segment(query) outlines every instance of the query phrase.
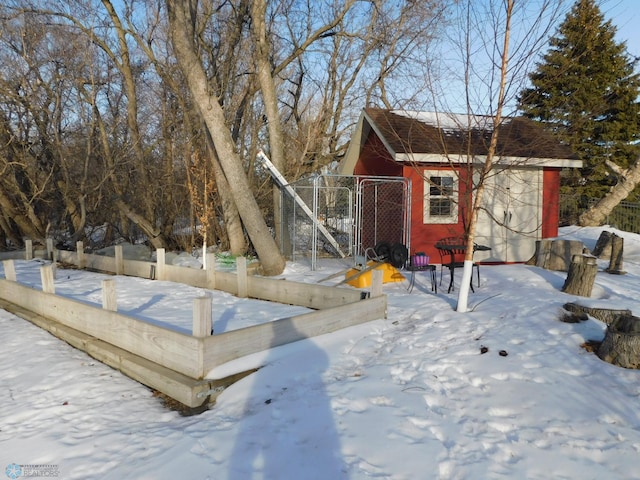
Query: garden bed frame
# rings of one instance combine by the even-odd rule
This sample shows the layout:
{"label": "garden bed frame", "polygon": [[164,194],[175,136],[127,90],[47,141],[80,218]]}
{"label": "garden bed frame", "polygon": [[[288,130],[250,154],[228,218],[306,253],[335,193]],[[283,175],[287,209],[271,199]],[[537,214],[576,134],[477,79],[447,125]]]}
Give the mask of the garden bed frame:
{"label": "garden bed frame", "polygon": [[[249,275],[245,257],[238,257],[236,273],[214,270],[215,257],[207,258],[207,270],[165,265],[165,250],[158,250],[156,263],[123,259],[122,247],[116,247],[115,258],[85,253],[80,241],[75,252],[54,250],[51,242],[47,242],[47,250],[34,252],[29,241],[25,251],[4,257],[5,278],[0,280],[0,307],[30,321],[108,365],[191,408],[196,408],[212,402],[225,387],[242,377],[241,373],[222,379],[206,379],[206,375],[214,368],[235,359],[275,347],[373,320],[387,317],[387,298],[382,293],[382,275],[376,275],[370,293],[359,290],[302,283]],[[193,327],[191,335],[142,321],[116,312],[112,280],[103,280],[103,308],[55,294],[54,266],[56,261],[102,272],[176,282],[202,288],[221,290],[238,296],[306,307],[316,311],[217,334],[211,330],[211,296],[194,298]],[[53,263],[41,266],[42,291],[20,284],[16,278],[13,262],[7,258],[28,259],[36,257],[52,259]]]}

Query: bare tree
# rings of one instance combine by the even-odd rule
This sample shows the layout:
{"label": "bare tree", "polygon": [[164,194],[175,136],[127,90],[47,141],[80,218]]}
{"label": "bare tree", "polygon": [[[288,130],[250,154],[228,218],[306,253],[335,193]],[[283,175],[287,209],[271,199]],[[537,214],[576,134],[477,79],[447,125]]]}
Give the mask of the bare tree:
{"label": "bare tree", "polygon": [[[473,143],[484,140],[472,137],[475,125],[459,125],[468,134],[466,162],[451,159],[465,174],[459,180],[466,183],[460,196],[461,210],[465,216],[464,220],[467,246],[463,272],[456,310],[462,312],[468,311],[468,298],[472,273],[474,247],[480,213],[486,215],[497,224],[510,229],[507,219],[496,218],[486,206],[487,188],[493,184],[492,180],[504,170],[519,166],[496,166],[499,155],[496,149],[504,124],[504,120],[515,108],[515,99],[526,79],[526,74],[562,11],[563,4],[561,0],[546,0],[535,5],[515,0],[493,0],[480,4],[471,1],[461,2],[453,7],[454,23],[457,19],[457,28],[451,29],[453,36],[448,39],[447,46],[459,54],[459,63],[440,64],[432,63],[426,77],[433,105],[440,111],[454,111],[460,109],[468,113],[464,117],[470,123],[473,116],[485,116],[489,123],[482,128],[491,133],[486,140],[486,154],[482,160],[475,158],[472,147]],[[442,86],[442,78],[447,78],[446,88],[455,92],[457,96],[448,94]]]}
{"label": "bare tree", "polygon": [[194,39],[197,9],[197,2],[188,0],[167,1],[171,36],[176,56],[195,102],[200,107],[200,111],[213,142],[224,173],[229,182],[232,194],[241,216],[245,227],[260,259],[266,275],[276,275],[284,270],[284,261],[266,224],[251,190],[243,167],[242,160],[236,152],[231,134],[226,125],[224,112],[216,97],[212,95],[209,82],[202,64],[196,53]]}

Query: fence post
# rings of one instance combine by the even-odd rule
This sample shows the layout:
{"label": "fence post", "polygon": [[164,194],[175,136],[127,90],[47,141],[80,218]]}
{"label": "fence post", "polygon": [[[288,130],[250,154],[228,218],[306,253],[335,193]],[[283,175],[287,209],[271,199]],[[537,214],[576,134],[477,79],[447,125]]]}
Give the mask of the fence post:
{"label": "fence post", "polygon": [[77,241],[76,244],[76,259],[77,265],[79,269],[84,269],[86,264],[86,260],[85,258],[83,242],[81,241]]}
{"label": "fence post", "polygon": [[124,268],[123,249],[122,245],[116,245],[115,248],[115,271],[116,275],[123,275],[124,273]]}
{"label": "fence post", "polygon": [[213,333],[212,324],[212,296],[203,296],[194,299],[193,306],[193,316],[192,335],[196,337],[204,337],[209,336]]}
{"label": "fence post", "polygon": [[372,275],[371,288],[371,297],[377,297],[382,295],[383,291],[382,284],[383,286],[383,271],[379,269],[374,269],[370,271]]}
{"label": "fence post", "polygon": [[106,310],[117,311],[117,298],[115,285],[115,281],[112,279],[106,279],[102,281],[102,308]]}
{"label": "fence post", "polygon": [[12,281],[15,282],[17,277],[16,276],[14,261],[12,260],[4,260],[3,263],[4,271],[6,280]]}
{"label": "fence post", "polygon": [[55,287],[54,282],[53,269],[52,265],[44,265],[40,268],[42,287],[42,292],[48,293],[55,294]]}
{"label": "fence post", "polygon": [[236,257],[237,273],[237,290],[238,288],[237,296],[240,298],[247,298],[248,294],[247,264],[246,257],[242,256]]}
{"label": "fence post", "polygon": [[207,253],[205,256],[206,260],[205,259],[206,267],[206,284],[208,289],[215,290],[216,286],[215,258],[215,254],[211,253]]}
{"label": "fence post", "polygon": [[28,239],[26,240],[25,241],[25,260],[29,260],[33,259],[33,244],[32,240]]}
{"label": "fence post", "polygon": [[157,265],[156,272],[156,278],[159,280],[166,280],[165,255],[165,248],[159,248],[156,252],[157,262],[156,260]]}
{"label": "fence post", "polygon": [[47,238],[46,241],[47,259],[52,260],[53,260],[53,239],[51,238]]}

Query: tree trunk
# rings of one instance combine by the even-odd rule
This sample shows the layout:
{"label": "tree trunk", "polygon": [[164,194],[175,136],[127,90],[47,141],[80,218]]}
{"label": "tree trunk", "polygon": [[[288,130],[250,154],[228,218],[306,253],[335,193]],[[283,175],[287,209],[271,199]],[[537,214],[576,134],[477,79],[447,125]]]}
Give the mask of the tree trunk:
{"label": "tree trunk", "polygon": [[626,368],[636,369],[640,368],[640,318],[633,316],[623,316],[615,320],[607,329],[604,340],[598,349],[597,354],[599,358],[611,364]]}
{"label": "tree trunk", "polygon": [[495,114],[493,118],[493,127],[484,164],[483,164],[479,183],[476,187],[472,210],[470,213],[467,239],[467,247],[464,262],[462,281],[455,311],[466,312],[468,308],[468,299],[473,267],[474,241],[478,219],[478,214],[482,206],[482,202],[485,189],[486,179],[492,169],[497,147],[500,128],[502,121],[503,109],[506,102],[506,96],[509,54],[509,47],[512,15],[514,4],[514,0],[506,0],[506,6],[505,27],[504,32],[503,47],[500,59],[501,60],[499,87]]}
{"label": "tree trunk", "polygon": [[624,274],[623,267],[623,251],[624,239],[618,235],[612,234],[611,241],[611,254],[609,267],[605,271],[612,274]]}
{"label": "tree trunk", "polygon": [[206,73],[195,52],[194,37],[195,7],[197,2],[186,0],[167,0],[166,4],[169,14],[171,38],[177,59],[182,71],[186,78],[189,89],[197,105],[209,132],[236,205],[248,234],[260,260],[265,275],[278,275],[284,270],[285,263],[262,215],[256,200],[252,193],[241,159],[237,153],[230,133],[225,123],[224,113],[216,97],[212,95]]}
{"label": "tree trunk", "polygon": [[[251,28],[253,38],[255,45],[255,59],[256,69],[266,115],[268,121],[267,125],[269,134],[270,159],[280,172],[285,172],[284,140],[281,125],[281,121],[275,82],[270,61],[271,53],[270,45],[267,39],[266,12],[267,0],[251,0],[251,15],[252,19]],[[279,244],[281,236],[281,196],[278,187],[274,184],[273,188],[274,216],[274,227],[276,235],[276,240]]]}
{"label": "tree trunk", "polygon": [[562,291],[569,294],[590,297],[597,272],[597,265],[596,258],[588,255],[574,255],[569,270],[566,280],[562,288]]}
{"label": "tree trunk", "polygon": [[598,226],[604,223],[606,218],[618,204],[626,198],[640,182],[640,158],[638,158],[630,168],[624,171],[620,179],[617,184],[613,186],[609,192],[593,206],[579,216],[578,223],[581,226]]}
{"label": "tree trunk", "polygon": [[229,184],[222,168],[210,135],[207,133],[207,146],[216,181],[217,190],[221,201],[224,220],[224,225],[229,243],[229,248],[232,255],[244,255],[247,251],[247,245],[243,231],[241,218],[232,196]]}

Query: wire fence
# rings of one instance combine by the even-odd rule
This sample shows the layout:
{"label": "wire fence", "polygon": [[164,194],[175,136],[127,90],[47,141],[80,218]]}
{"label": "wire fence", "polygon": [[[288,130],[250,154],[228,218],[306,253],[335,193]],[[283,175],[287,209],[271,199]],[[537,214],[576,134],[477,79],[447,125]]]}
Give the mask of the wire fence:
{"label": "wire fence", "polygon": [[[605,224],[623,231],[634,233],[640,233],[640,203],[623,201],[606,217]],[[562,195],[560,199],[560,226],[573,225],[577,224],[579,215],[585,211],[588,206],[595,204],[596,200],[589,200],[587,207],[581,205],[578,197],[571,195]]]}
{"label": "wire fence", "polygon": [[366,252],[381,242],[392,244],[400,243],[409,248],[410,234],[410,181],[401,177],[367,177],[332,175],[320,175],[291,184],[295,193],[294,197],[283,190],[282,201],[282,227],[281,250],[286,257],[295,260],[302,257],[310,257],[312,266],[315,270],[316,259],[320,257],[344,258],[349,257],[366,257]]}

